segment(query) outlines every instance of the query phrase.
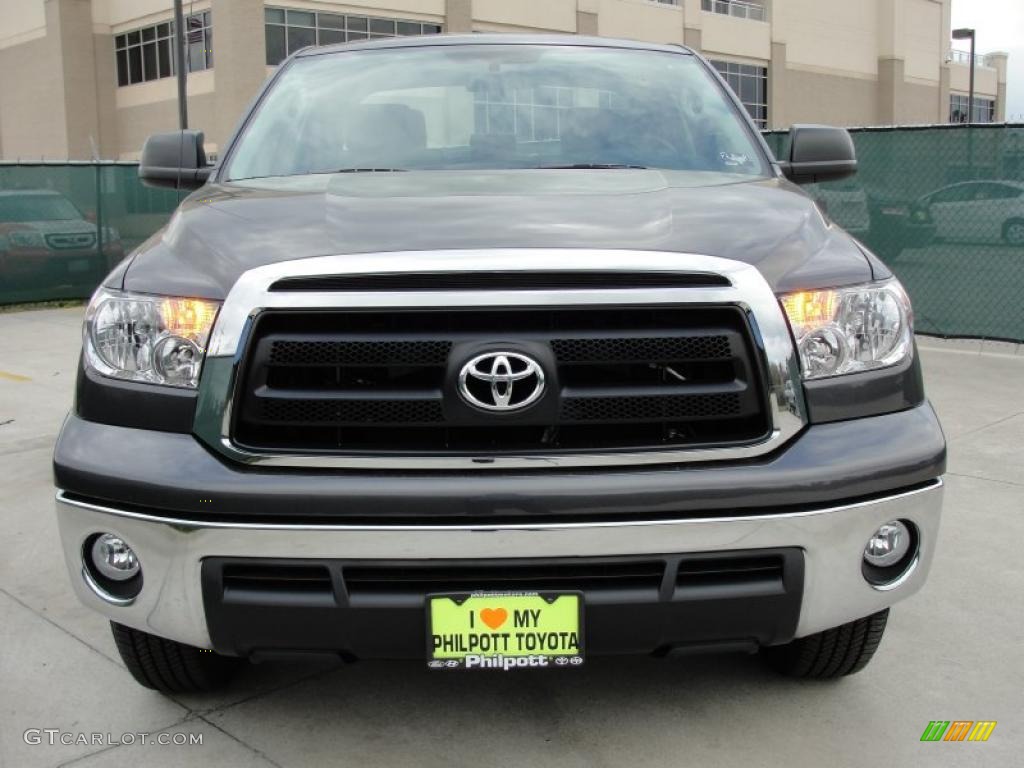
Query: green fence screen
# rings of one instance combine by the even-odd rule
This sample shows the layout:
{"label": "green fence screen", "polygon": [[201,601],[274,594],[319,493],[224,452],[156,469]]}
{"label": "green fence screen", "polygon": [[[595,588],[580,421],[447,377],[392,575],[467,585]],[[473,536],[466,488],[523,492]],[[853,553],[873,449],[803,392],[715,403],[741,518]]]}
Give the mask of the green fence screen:
{"label": "green fence screen", "polygon": [[[914,301],[917,329],[926,334],[1024,340],[1024,125],[992,125],[852,130],[861,170],[848,180],[804,187],[828,216],[876,252],[902,280]],[[0,164],[0,304],[88,296],[105,274],[124,256],[163,225],[179,200],[177,192],[147,188],[138,181],[135,163],[72,163],[68,164]],[[788,140],[786,132],[769,132],[764,136],[778,157],[786,157]]]}
{"label": "green fence screen", "polygon": [[[905,285],[914,303],[916,330],[926,334],[1024,341],[1024,124],[983,126],[943,126],[915,128],[851,129],[860,166],[857,174],[849,179],[804,187],[827,215],[878,254]],[[764,136],[777,157],[787,157],[789,140],[786,132],[772,132]]]}
{"label": "green fence screen", "polygon": [[165,223],[181,197],[175,191],[154,189],[140,184],[135,163],[92,163],[28,164],[0,164],[0,304],[87,297],[114,266]]}

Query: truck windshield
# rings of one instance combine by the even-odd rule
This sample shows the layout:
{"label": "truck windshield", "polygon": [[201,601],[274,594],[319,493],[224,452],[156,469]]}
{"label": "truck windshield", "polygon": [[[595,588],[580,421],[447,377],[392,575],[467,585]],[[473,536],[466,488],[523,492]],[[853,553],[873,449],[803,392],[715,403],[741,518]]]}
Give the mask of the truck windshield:
{"label": "truck windshield", "polygon": [[597,47],[501,44],[434,46],[333,52],[295,58],[266,94],[228,160],[227,180],[350,171],[635,167],[765,176],[769,168],[749,126],[701,62],[690,54]]}

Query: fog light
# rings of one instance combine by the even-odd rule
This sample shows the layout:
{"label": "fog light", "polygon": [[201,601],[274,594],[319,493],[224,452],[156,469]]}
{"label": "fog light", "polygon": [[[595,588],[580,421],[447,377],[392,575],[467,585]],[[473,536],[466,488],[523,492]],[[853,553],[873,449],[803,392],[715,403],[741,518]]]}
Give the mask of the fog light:
{"label": "fog light", "polygon": [[91,548],[91,557],[93,565],[101,575],[111,580],[120,582],[130,580],[140,572],[140,565],[137,555],[125,541],[116,535],[107,533],[101,535],[96,538]]}
{"label": "fog light", "polygon": [[905,524],[899,521],[893,521],[880,526],[868,541],[864,551],[864,559],[869,565],[879,568],[884,568],[898,564],[905,556],[911,547],[911,533]]}

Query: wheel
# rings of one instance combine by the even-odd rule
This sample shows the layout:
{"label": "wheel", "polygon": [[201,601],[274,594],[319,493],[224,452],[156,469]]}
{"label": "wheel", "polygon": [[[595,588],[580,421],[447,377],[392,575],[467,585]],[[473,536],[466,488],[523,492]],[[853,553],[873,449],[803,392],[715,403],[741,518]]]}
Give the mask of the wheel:
{"label": "wheel", "polygon": [[1014,219],[1004,223],[1003,232],[1003,239],[1008,245],[1017,246],[1024,246],[1024,219]]}
{"label": "wheel", "polygon": [[111,626],[117,649],[128,670],[139,684],[166,693],[185,693],[208,692],[224,687],[240,663],[240,659],[219,655],[212,651],[200,649],[112,622]]}
{"label": "wheel", "polygon": [[887,622],[889,608],[867,617],[793,641],[785,645],[763,648],[762,653],[768,662],[776,669],[787,676],[812,679],[832,679],[858,672],[866,666],[879,646]]}

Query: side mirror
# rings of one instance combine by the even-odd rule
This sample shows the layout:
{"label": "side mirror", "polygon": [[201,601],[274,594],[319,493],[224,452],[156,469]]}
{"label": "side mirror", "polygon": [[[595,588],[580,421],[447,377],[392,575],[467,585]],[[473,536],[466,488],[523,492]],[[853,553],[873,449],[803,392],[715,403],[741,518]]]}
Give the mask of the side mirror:
{"label": "side mirror", "polygon": [[840,179],[851,176],[857,172],[856,150],[848,130],[822,125],[793,125],[790,130],[790,144],[789,159],[780,162],[780,167],[786,177],[797,184],[814,183]]}
{"label": "side mirror", "polygon": [[196,189],[204,184],[212,171],[212,167],[208,165],[204,148],[204,135],[202,131],[192,130],[181,130],[151,135],[144,144],[138,172],[139,178],[148,186],[178,189]]}

